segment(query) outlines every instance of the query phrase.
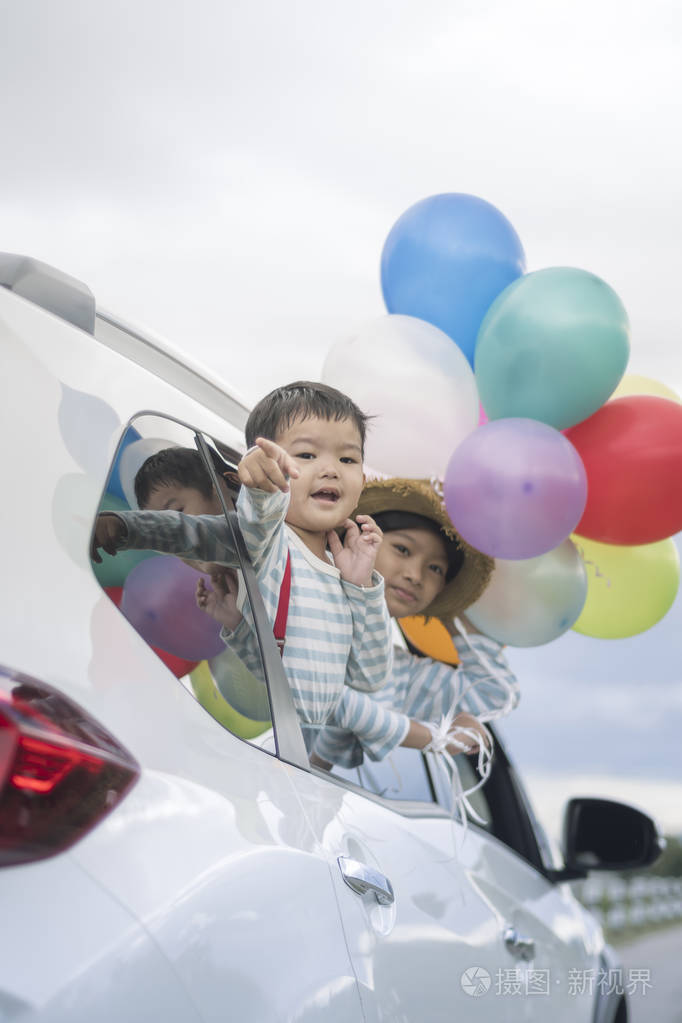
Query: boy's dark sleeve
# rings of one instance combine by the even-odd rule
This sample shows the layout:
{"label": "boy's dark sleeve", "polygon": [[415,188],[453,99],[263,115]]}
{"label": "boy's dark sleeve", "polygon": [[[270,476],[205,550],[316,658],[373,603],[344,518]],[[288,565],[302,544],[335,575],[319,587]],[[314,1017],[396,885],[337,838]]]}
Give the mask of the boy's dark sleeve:
{"label": "boy's dark sleeve", "polygon": [[193,516],[174,511],[115,512],[124,524],[128,533],[119,541],[118,549],[152,550],[188,558],[232,566],[238,566],[238,559],[232,543],[231,533],[224,516]]}

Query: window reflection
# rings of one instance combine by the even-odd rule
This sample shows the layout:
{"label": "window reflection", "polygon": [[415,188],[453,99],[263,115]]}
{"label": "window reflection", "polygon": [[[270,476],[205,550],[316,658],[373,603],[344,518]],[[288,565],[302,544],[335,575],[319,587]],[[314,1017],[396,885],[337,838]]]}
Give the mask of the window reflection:
{"label": "window reflection", "polygon": [[[263,737],[265,745],[272,723],[258,641],[248,621],[252,621],[236,553],[222,557],[219,564],[201,556],[188,557],[176,528],[197,528],[193,518],[224,523],[222,504],[195,444],[193,431],[160,417],[140,416],[128,429],[119,446],[98,511],[123,522],[126,544],[140,532],[145,548],[120,550],[112,555],[99,550],[100,562],[93,562],[93,570],[104,591],[171,672],[188,688],[211,715],[234,734],[251,742]],[[225,505],[232,510],[236,494],[235,477],[229,472],[218,480]],[[226,524],[222,534],[231,536]]]}

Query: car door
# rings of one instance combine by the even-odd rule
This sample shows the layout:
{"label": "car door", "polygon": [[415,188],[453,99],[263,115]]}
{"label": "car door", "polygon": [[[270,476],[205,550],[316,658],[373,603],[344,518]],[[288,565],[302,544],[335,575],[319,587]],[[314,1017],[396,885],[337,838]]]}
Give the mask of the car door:
{"label": "car door", "polygon": [[495,979],[495,995],[513,1007],[513,1018],[528,1023],[542,1023],[550,1018],[557,1023],[589,1023],[593,1017],[601,940],[597,926],[590,928],[581,909],[567,883],[556,880],[561,873],[520,781],[497,736],[493,771],[481,795],[481,811],[487,822],[486,829],[472,828],[481,838],[478,855],[472,863],[470,877],[472,882],[494,907],[503,924],[506,960]]}
{"label": "car door", "polygon": [[297,788],[312,828],[331,865],[351,955],[367,1020],[444,1022],[456,1019],[512,1020],[512,1005],[494,996],[494,977],[509,956],[504,946],[502,920],[495,905],[482,888],[472,881],[472,870],[482,853],[480,837],[471,828],[465,838],[461,824],[455,823],[449,810],[439,805],[421,753],[402,748],[380,765],[373,765],[357,774],[340,772],[337,778],[313,772],[298,778]]}

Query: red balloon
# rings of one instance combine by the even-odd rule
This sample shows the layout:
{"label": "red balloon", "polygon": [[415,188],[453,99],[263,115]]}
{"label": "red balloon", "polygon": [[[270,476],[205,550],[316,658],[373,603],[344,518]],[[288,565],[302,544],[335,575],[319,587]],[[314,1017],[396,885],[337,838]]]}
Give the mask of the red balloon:
{"label": "red balloon", "polygon": [[164,663],[169,668],[176,678],[180,678],[194,670],[200,662],[187,660],[162,650],[153,646],[152,649],[155,653]]}
{"label": "red balloon", "polygon": [[[154,652],[166,665],[177,678],[180,678],[194,670],[200,662],[188,660],[182,658],[156,647],[152,646],[151,648]],[[104,591],[116,606],[120,608],[123,592],[123,587],[119,586],[112,586],[108,587],[104,587]]]}
{"label": "red balloon", "polygon": [[660,397],[637,395],[611,400],[585,421],[564,432],[581,456],[587,473],[588,493],[585,511],[576,529],[577,533],[590,539],[617,545],[639,545],[661,541],[682,529],[682,405]]}

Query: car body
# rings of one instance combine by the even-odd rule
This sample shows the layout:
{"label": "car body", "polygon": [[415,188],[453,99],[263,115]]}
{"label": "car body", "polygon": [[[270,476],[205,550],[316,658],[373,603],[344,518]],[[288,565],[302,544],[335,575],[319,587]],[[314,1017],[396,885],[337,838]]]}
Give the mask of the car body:
{"label": "car body", "polygon": [[[247,406],[239,397],[168,345],[97,308],[88,288],[33,260],[0,256],[0,344],[3,355],[4,578],[2,608],[0,731],[0,1020],[87,1021],[335,1021],[547,1020],[564,1023],[624,1023],[626,998],[597,985],[598,972],[615,967],[600,928],[574,897],[567,881],[582,874],[579,861],[558,862],[531,810],[523,786],[499,740],[491,776],[481,796],[487,827],[455,821],[444,781],[432,756],[405,749],[391,761],[348,775],[311,770],[278,653],[245,555],[240,565],[259,636],[272,727],[251,738],[234,734],[206,710],[186,681],[179,681],[117,609],[94,574],[89,548],[95,518],[129,434],[175,443],[209,437],[229,459],[242,453]],[[25,837],[34,825],[62,812],[58,802],[37,767],[21,774],[2,744],[2,734],[69,747],[85,780],[66,835]],[[122,780],[90,795],[97,757]],[[8,832],[7,797],[13,783],[26,786]],[[634,853],[643,861],[656,855],[653,829],[647,851]]]}

